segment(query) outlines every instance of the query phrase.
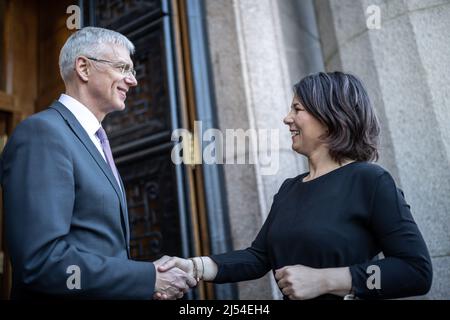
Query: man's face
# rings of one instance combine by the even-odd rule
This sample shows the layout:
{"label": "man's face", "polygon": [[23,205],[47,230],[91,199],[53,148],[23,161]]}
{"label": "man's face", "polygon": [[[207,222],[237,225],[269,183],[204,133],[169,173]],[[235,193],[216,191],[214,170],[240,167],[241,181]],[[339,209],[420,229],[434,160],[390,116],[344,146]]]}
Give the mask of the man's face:
{"label": "man's face", "polygon": [[[91,57],[101,61],[88,60],[92,66],[90,69],[92,73],[89,78],[88,87],[92,97],[95,97],[95,108],[102,113],[107,114],[111,112],[124,110],[127,93],[130,87],[136,86],[137,82],[135,78],[131,73],[125,74],[121,72],[123,66],[128,65],[133,68],[133,64],[128,51],[125,47],[118,45],[110,45],[106,44],[97,56]],[[109,61],[109,63],[104,61]]]}

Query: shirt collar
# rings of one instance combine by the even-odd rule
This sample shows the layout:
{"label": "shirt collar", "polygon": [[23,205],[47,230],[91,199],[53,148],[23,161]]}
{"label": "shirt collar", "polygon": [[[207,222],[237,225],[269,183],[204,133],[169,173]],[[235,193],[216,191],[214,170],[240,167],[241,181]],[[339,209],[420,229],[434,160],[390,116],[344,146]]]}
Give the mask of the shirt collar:
{"label": "shirt collar", "polygon": [[70,110],[84,129],[90,136],[95,135],[98,130],[101,126],[101,123],[97,119],[93,113],[84,105],[80,102],[74,98],[70,96],[65,94],[61,94],[60,98],[57,100],[60,102]]}

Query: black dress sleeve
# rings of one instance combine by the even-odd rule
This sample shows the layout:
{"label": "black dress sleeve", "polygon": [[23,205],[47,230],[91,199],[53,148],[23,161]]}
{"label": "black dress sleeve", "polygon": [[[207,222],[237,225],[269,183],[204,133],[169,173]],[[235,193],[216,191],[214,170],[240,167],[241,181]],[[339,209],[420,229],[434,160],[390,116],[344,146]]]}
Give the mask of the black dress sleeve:
{"label": "black dress sleeve", "polygon": [[[432,279],[432,265],[428,250],[421,234],[411,214],[409,206],[406,202],[401,191],[396,187],[393,178],[386,171],[378,178],[372,202],[372,211],[370,221],[370,227],[383,252],[385,259],[349,266],[352,278],[352,286],[356,296],[364,299],[379,298],[398,298],[425,294],[430,290]],[[380,283],[376,282],[378,270]]]}
{"label": "black dress sleeve", "polygon": [[243,250],[237,250],[221,254],[209,256],[218,265],[218,272],[214,280],[215,283],[223,283],[236,282],[256,279],[262,277],[271,269],[267,255],[266,239],[267,229],[270,218],[270,213],[269,215],[251,246]]}
{"label": "black dress sleeve", "polygon": [[271,268],[268,256],[267,239],[267,235],[269,227],[274,215],[274,208],[277,198],[282,191],[291,179],[287,179],[283,183],[278,192],[274,197],[274,200],[268,216],[251,246],[243,250],[237,250],[222,254],[209,256],[218,265],[218,272],[213,282],[218,283],[224,283],[244,281],[257,279],[265,275]]}
{"label": "black dress sleeve", "polygon": [[265,248],[257,246],[259,245],[258,237],[249,248],[242,250],[238,250],[218,255],[211,256],[211,259],[217,263],[218,267],[218,272],[214,281],[216,283],[226,283],[243,281],[256,279],[265,275],[270,269],[267,258]]}

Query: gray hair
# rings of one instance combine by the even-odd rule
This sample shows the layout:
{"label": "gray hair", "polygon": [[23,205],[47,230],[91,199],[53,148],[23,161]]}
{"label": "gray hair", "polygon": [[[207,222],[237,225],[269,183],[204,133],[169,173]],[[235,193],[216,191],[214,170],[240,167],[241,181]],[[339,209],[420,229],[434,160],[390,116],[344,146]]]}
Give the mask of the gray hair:
{"label": "gray hair", "polygon": [[131,55],[133,54],[135,49],[133,43],[126,37],[118,32],[102,28],[94,27],[85,27],[74,33],[69,37],[60,52],[59,61],[60,74],[65,83],[68,80],[74,70],[74,64],[77,57],[81,55],[94,56],[100,52],[105,44],[111,44],[120,45],[127,49]]}

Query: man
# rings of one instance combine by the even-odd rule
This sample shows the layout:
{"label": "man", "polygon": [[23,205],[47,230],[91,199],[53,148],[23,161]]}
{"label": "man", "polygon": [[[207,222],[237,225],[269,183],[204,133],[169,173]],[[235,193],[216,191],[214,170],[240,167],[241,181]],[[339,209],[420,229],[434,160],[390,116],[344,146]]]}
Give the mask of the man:
{"label": "man", "polygon": [[12,298],[46,298],[61,297],[113,299],[151,299],[157,292],[166,294],[173,299],[182,297],[184,292],[196,284],[196,280],[178,268],[161,274],[156,268],[169,258],[164,257],[152,263],[130,260],[128,216],[123,184],[114,163],[106,134],[100,123],[109,112],[124,110],[127,91],[138,84],[130,57],[135,47],[125,36],[111,30],[87,27],[73,34],[62,48],[59,62],[61,75],[66,87],[66,92],[46,110],[28,118],[17,127],[4,150],[0,164],[0,173],[4,195],[6,235],[13,268]]}

